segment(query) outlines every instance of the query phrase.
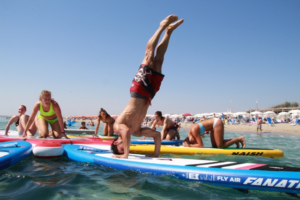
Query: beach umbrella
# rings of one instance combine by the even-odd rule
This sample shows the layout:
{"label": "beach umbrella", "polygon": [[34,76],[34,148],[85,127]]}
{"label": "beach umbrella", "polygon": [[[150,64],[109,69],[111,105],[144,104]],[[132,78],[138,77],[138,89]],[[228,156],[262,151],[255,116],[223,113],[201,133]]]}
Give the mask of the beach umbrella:
{"label": "beach umbrella", "polygon": [[154,117],[154,115],[152,115],[148,114],[148,115],[145,116],[147,117]]}
{"label": "beach umbrella", "polygon": [[251,112],[250,115],[256,115],[257,114],[258,115],[262,115],[263,113],[259,111],[253,111],[255,112]]}
{"label": "beach umbrella", "polygon": [[191,116],[193,115],[189,113],[186,113],[182,114],[182,116]]}
{"label": "beach umbrella", "polygon": [[300,115],[300,110],[292,110],[287,113],[291,114],[296,114]]}
{"label": "beach umbrella", "polygon": [[232,116],[234,114],[231,112],[224,112],[223,114],[227,116]]}
{"label": "beach umbrella", "polygon": [[202,117],[204,115],[200,114],[196,114],[196,115],[193,116],[195,117]]}
{"label": "beach umbrella", "polygon": [[263,115],[265,118],[270,117],[277,117],[277,114],[275,112],[271,111],[266,111],[268,112],[263,113]]}
{"label": "beach umbrella", "polygon": [[182,117],[182,115],[174,114],[168,117],[173,118],[175,118],[180,117],[178,118]]}
{"label": "beach umbrella", "polygon": [[278,114],[277,117],[279,118],[283,118],[289,116],[289,113],[287,112],[282,112]]}
{"label": "beach umbrella", "polygon": [[165,114],[162,116],[167,117],[171,116],[171,114]]}
{"label": "beach umbrella", "polygon": [[217,117],[219,117],[223,114],[221,113],[215,113],[216,118]]}

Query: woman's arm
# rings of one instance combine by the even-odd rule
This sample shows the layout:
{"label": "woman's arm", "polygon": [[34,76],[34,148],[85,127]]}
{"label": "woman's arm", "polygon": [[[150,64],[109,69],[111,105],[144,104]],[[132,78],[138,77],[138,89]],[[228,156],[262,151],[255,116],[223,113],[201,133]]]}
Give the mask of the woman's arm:
{"label": "woman's arm", "polygon": [[165,139],[166,136],[165,131],[167,128],[168,123],[167,125],[168,116],[167,118],[166,116],[164,122],[163,127],[161,133],[161,141]]}
{"label": "woman's arm", "polygon": [[27,133],[27,130],[28,132],[30,126],[31,126],[34,121],[36,115],[39,110],[40,106],[40,102],[38,102],[34,105],[33,112],[32,110],[31,116],[30,116],[25,128],[23,135],[23,137],[26,137]]}
{"label": "woman's arm", "polygon": [[12,117],[11,118],[6,126],[5,131],[5,135],[9,135],[7,134],[12,123],[16,122],[18,118],[18,115],[16,115]]}
{"label": "woman's arm", "polygon": [[155,130],[155,125],[156,127],[157,121],[155,119],[151,127],[151,129]]}
{"label": "woman's arm", "polygon": [[97,136],[100,124],[100,117],[98,117],[98,119],[96,127],[95,132],[93,136]]}
{"label": "woman's arm", "polygon": [[58,103],[56,102],[54,103],[52,103],[53,109],[55,112],[58,119],[59,124],[61,129],[62,136],[66,138],[66,139],[70,139],[66,136],[64,129],[64,126],[63,119],[60,107]]}

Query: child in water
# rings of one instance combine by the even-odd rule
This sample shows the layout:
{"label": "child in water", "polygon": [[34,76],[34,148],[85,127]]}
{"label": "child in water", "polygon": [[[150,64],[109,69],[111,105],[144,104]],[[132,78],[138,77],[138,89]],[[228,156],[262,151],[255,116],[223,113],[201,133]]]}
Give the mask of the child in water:
{"label": "child in water", "polygon": [[85,122],[81,122],[81,126],[82,125],[79,129],[81,129],[90,130],[86,127],[86,123]]}

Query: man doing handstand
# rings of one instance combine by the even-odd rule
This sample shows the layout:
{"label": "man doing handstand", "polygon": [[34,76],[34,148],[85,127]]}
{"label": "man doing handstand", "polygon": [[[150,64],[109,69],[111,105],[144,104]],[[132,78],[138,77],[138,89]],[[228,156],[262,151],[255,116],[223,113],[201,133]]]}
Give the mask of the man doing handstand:
{"label": "man doing handstand", "polygon": [[[160,133],[150,128],[141,128],[141,124],[146,115],[150,103],[159,89],[164,76],[161,72],[162,64],[164,59],[164,55],[167,49],[170,37],[172,33],[183,21],[183,19],[177,21],[178,17],[175,15],[170,15],[160,23],[160,26],[147,43],[145,57],[133,81],[132,82],[130,90],[131,98],[128,104],[123,111],[118,117],[113,126],[114,132],[119,136],[113,142],[111,147],[114,153],[116,158],[128,158],[130,145],[131,135],[139,136],[153,137],[155,144],[155,149],[154,154],[146,155],[149,157],[158,157],[160,152],[161,140]],[[161,42],[156,49],[156,54],[154,58],[154,52],[160,37],[160,36],[165,29],[165,34]]]}

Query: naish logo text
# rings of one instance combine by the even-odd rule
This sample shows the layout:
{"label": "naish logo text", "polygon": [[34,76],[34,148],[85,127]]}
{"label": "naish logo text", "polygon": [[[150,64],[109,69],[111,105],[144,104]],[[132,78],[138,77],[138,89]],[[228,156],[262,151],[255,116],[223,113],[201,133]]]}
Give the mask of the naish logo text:
{"label": "naish logo text", "polygon": [[276,187],[281,188],[292,188],[299,189],[300,187],[300,185],[299,180],[291,180],[283,179],[279,181],[279,179],[262,178],[248,177],[243,184],[245,185],[260,186]]}
{"label": "naish logo text", "polygon": [[238,155],[253,156],[262,156],[263,154],[263,152],[233,152],[232,155]]}

